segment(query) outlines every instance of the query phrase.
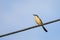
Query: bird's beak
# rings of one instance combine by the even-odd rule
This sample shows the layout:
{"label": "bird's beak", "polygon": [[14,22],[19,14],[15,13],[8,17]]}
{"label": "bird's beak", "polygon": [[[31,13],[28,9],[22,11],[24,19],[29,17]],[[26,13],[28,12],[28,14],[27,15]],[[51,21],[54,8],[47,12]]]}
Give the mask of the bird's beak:
{"label": "bird's beak", "polygon": [[34,13],[33,16],[35,16]]}

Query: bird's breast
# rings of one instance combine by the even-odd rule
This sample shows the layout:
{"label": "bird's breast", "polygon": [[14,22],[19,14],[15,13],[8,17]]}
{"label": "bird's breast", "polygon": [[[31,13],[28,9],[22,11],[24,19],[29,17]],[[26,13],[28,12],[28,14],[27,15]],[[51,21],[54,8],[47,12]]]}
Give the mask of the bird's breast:
{"label": "bird's breast", "polygon": [[39,17],[35,16],[35,20],[38,25],[42,25],[42,22]]}

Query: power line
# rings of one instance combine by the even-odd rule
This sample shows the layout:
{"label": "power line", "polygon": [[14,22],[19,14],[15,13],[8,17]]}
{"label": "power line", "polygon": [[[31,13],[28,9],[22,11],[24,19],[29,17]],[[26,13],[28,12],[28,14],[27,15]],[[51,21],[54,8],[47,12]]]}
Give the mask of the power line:
{"label": "power line", "polygon": [[[34,26],[27,28],[16,31],[12,32],[6,34],[0,35],[0,37],[3,37],[14,34],[21,32],[26,31],[30,29],[36,28],[41,26],[42,25],[38,25]],[[51,24],[52,23],[60,21],[60,19],[56,19],[58,20],[54,20],[49,22],[44,23],[43,25]]]}

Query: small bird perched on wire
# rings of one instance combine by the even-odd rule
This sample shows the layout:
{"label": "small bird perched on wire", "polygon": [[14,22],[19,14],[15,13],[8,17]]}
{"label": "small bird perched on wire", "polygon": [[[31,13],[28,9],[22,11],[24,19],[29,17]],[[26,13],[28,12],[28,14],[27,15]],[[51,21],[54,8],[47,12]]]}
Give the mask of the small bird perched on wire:
{"label": "small bird perched on wire", "polygon": [[36,22],[38,25],[42,25],[42,29],[43,28],[45,32],[48,32],[46,28],[44,26],[42,21],[39,17],[38,15],[34,14],[33,14]]}

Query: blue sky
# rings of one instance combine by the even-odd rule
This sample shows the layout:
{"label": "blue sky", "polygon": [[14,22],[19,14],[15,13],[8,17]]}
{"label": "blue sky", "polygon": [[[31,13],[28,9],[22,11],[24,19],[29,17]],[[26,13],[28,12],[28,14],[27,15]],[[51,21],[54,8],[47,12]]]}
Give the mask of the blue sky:
{"label": "blue sky", "polygon": [[[33,14],[35,14],[40,15],[38,16],[42,19],[43,23],[53,20],[60,18],[60,0],[0,0],[0,35],[3,34],[11,32],[25,28],[30,27],[38,24],[35,23],[35,22]],[[45,26],[48,31],[47,33],[45,32],[44,31],[41,27],[33,29],[23,32],[12,35],[7,36],[2,38],[0,38],[0,40],[60,40],[60,22],[57,22],[52,24],[46,25]]]}

